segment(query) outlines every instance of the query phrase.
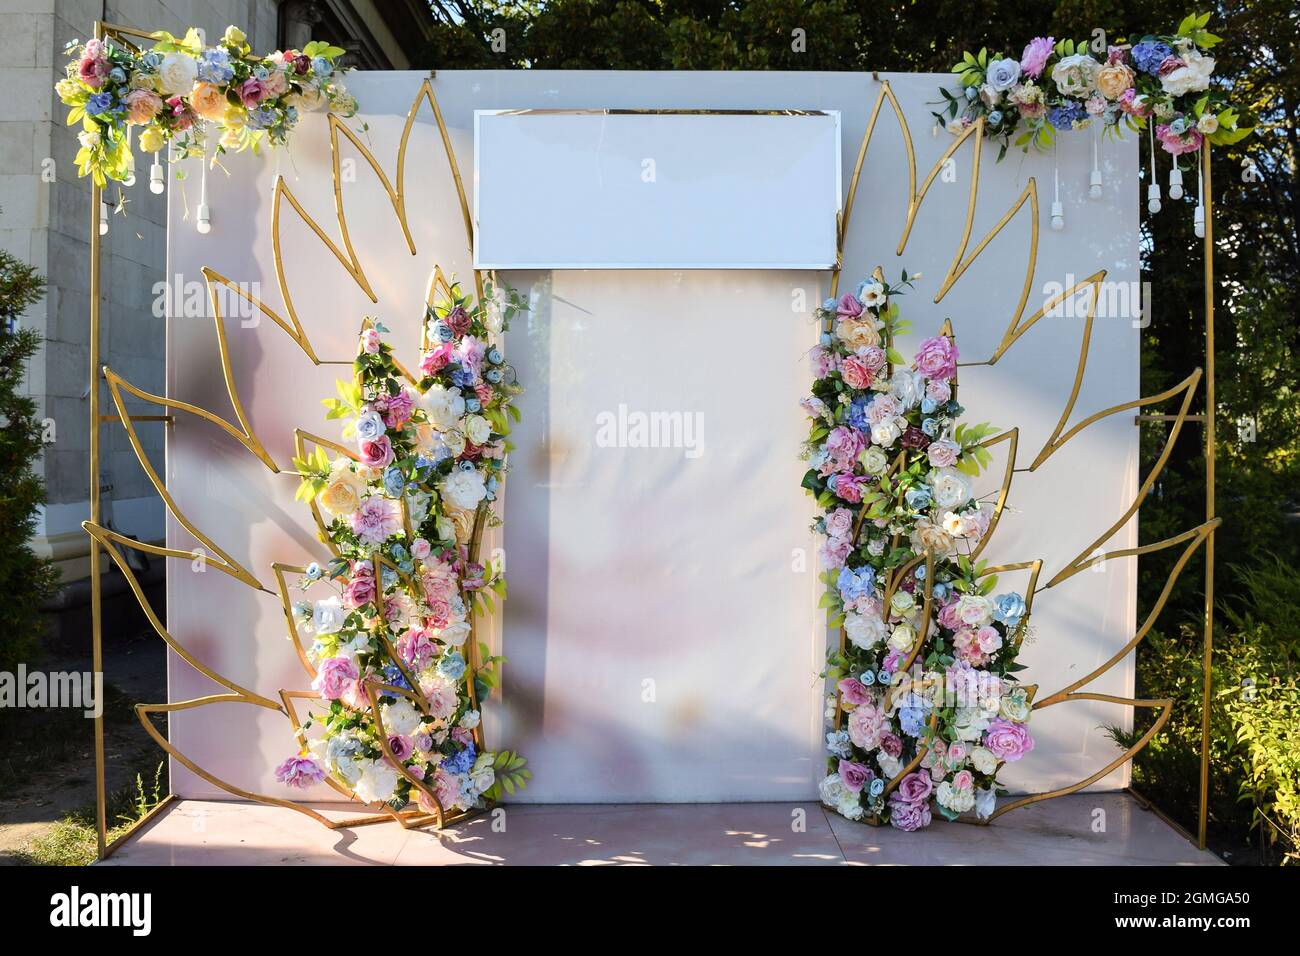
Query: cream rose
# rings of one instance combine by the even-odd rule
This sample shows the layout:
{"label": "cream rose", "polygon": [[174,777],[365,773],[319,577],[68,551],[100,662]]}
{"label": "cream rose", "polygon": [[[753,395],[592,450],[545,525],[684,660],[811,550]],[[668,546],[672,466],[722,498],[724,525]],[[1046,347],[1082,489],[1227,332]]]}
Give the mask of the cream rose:
{"label": "cream rose", "polygon": [[197,62],[193,57],[179,52],[171,52],[164,57],[158,69],[158,74],[162,92],[167,95],[186,95],[193,89],[197,75]]}
{"label": "cream rose", "polygon": [[968,502],[971,496],[971,488],[968,479],[960,472],[953,468],[942,468],[932,473],[930,482],[935,503],[942,508],[955,508]]}
{"label": "cream rose", "polygon": [[434,384],[421,399],[430,422],[438,429],[444,431],[454,428],[465,413],[465,401],[459,389],[455,388],[449,389],[440,384]]}
{"label": "cream rose", "polygon": [[870,446],[859,455],[859,460],[867,473],[875,475],[884,472],[888,465],[888,457],[879,446]]}
{"label": "cream rose", "polygon": [[1051,78],[1061,93],[1067,96],[1083,98],[1095,88],[1100,68],[1098,62],[1089,54],[1076,54],[1062,58],[1052,69]]}
{"label": "cream rose", "polygon": [[873,647],[885,639],[887,632],[887,626],[877,615],[863,615],[851,611],[846,615],[844,626],[846,634],[851,643],[860,648],[865,650]]}
{"label": "cream rose", "polygon": [[317,496],[317,503],[333,517],[349,516],[356,511],[367,489],[366,482],[353,472],[347,459],[341,457],[335,460],[327,485]]}
{"label": "cream rose", "polygon": [[976,771],[982,774],[991,774],[995,772],[999,761],[993,753],[984,747],[975,747],[971,753],[971,761]]}
{"label": "cream rose", "polygon": [[942,527],[923,517],[917,523],[912,533],[911,538],[915,549],[921,551],[928,551],[936,557],[940,557],[949,554],[954,548],[954,539],[944,531]]}
{"label": "cream rose", "polygon": [[189,99],[193,111],[202,118],[215,122],[223,120],[227,103],[225,96],[217,86],[204,82],[195,85]]}
{"label": "cream rose", "polygon": [[480,446],[487,442],[491,432],[491,427],[488,421],[482,416],[475,414],[467,417],[464,424],[465,434],[471,443]]}
{"label": "cream rose", "polygon": [[836,335],[842,343],[852,351],[862,348],[879,346],[881,340],[879,332],[879,324],[875,318],[865,312],[854,318],[847,318],[839,322],[836,327]]}

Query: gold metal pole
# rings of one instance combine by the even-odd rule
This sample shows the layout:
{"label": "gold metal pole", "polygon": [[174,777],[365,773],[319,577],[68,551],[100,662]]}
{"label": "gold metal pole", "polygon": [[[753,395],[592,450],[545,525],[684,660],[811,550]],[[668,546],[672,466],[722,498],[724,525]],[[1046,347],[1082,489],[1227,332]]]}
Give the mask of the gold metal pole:
{"label": "gold metal pole", "polygon": [[[103,188],[91,180],[89,253],[90,257],[89,359],[89,520],[94,525],[100,525],[100,410],[99,367],[101,270],[100,208]],[[107,850],[107,832],[104,727],[102,707],[94,718],[97,857],[104,860]],[[103,670],[100,548],[97,540],[92,534],[90,545],[91,606],[92,626],[92,671],[100,675]],[[95,21],[94,38],[102,40],[104,34],[102,21]]]}
{"label": "gold metal pole", "polygon": [[[1205,365],[1206,398],[1205,409],[1206,520],[1215,518],[1215,378],[1214,299],[1212,191],[1210,144],[1207,139],[1203,144],[1201,158],[1203,169],[1204,227]],[[1198,823],[1198,846],[1203,850],[1207,846],[1210,714],[1212,687],[1215,536],[1211,528],[1205,543],[1205,588],[1201,757]]]}

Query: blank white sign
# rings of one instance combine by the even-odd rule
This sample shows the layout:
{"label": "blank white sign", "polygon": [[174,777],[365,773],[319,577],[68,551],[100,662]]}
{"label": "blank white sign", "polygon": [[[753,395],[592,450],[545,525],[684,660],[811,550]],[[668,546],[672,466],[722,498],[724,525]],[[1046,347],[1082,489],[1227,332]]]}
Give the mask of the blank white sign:
{"label": "blank white sign", "polygon": [[475,267],[482,269],[718,269],[825,269],[836,259],[836,213],[840,206],[839,112],[835,111],[521,110],[475,111]]}

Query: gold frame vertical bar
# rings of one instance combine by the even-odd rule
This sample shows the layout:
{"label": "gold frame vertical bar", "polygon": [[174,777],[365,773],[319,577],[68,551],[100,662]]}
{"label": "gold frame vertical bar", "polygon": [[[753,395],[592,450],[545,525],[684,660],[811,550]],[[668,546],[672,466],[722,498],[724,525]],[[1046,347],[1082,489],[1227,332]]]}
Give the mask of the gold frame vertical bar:
{"label": "gold frame vertical bar", "polygon": [[[89,299],[89,521],[96,526],[100,523],[100,429],[99,360],[101,271],[100,207],[102,200],[102,189],[92,178],[91,187],[89,252],[90,258]],[[104,727],[103,708],[99,708],[94,720],[97,859],[105,859],[107,850],[107,822]],[[92,534],[90,543],[89,570],[91,581],[92,669],[95,674],[103,674],[100,548],[97,540]],[[103,21],[95,21],[94,33],[95,39],[104,39]]]}
{"label": "gold frame vertical bar", "polygon": [[[1206,380],[1205,419],[1206,493],[1206,519],[1214,519],[1216,507],[1215,484],[1215,372],[1213,236],[1213,212],[1210,143],[1206,140],[1201,151],[1204,204],[1204,268]],[[1212,688],[1215,534],[1211,528],[1205,543],[1205,597],[1203,653],[1202,728],[1198,820],[1198,847],[1203,850],[1207,848],[1210,713]]]}

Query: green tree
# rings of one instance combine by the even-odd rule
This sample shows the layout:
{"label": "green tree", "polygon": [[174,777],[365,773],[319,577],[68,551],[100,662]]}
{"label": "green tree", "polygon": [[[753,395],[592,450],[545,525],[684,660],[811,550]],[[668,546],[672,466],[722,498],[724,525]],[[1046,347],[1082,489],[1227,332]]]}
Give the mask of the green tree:
{"label": "green tree", "polygon": [[19,391],[28,360],[40,349],[41,338],[36,331],[17,327],[18,317],[44,295],[45,281],[36,270],[5,251],[0,251],[0,390],[0,537],[0,592],[6,596],[0,604],[0,671],[13,671],[17,663],[33,659],[43,627],[39,606],[55,592],[58,574],[48,561],[37,558],[27,544],[35,529],[37,507],[45,501],[44,483],[31,467],[42,448],[42,426],[36,419],[36,402]]}

